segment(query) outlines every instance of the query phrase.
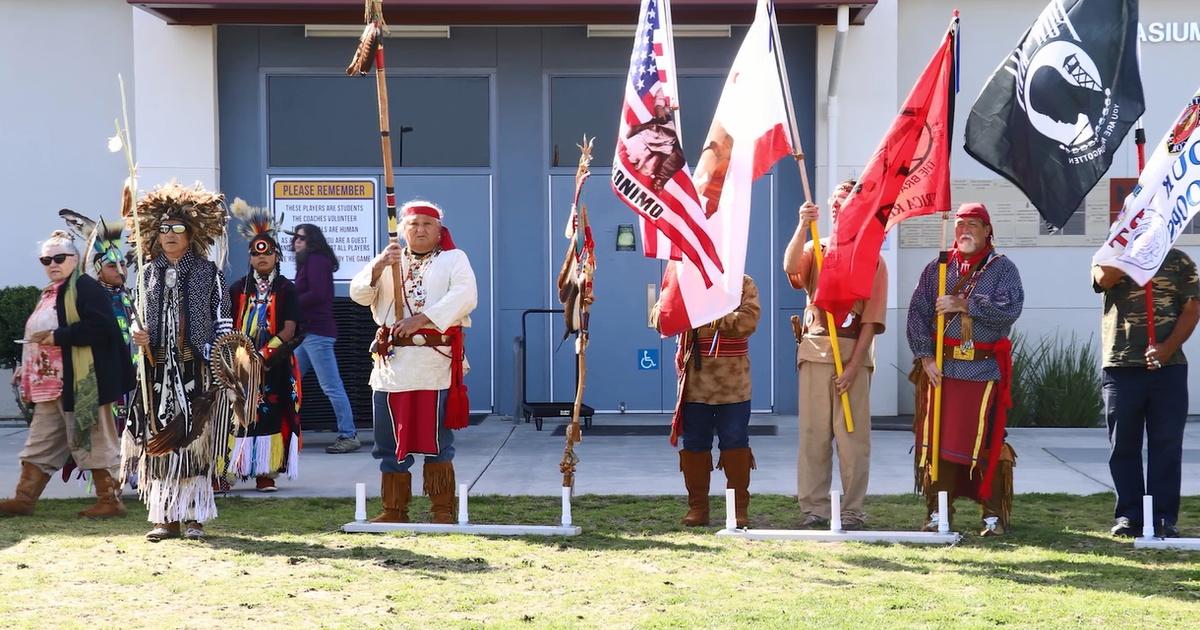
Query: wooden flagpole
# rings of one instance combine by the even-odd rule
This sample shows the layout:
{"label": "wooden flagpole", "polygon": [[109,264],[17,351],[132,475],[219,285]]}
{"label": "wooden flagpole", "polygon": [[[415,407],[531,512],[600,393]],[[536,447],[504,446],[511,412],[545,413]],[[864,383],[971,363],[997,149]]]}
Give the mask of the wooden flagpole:
{"label": "wooden flagpole", "polygon": [[[929,421],[930,410],[926,410],[920,461],[922,467],[929,460],[931,481],[937,482],[939,474],[941,413],[942,401],[942,376],[939,377],[939,382],[934,388],[932,407],[932,437],[929,430]],[[947,235],[949,210],[942,212],[941,233],[941,247],[938,260],[938,299],[946,294],[947,270],[949,256]],[[945,314],[938,312],[936,318],[935,362],[939,375],[941,375],[944,363]],[[959,14],[958,9],[954,10],[950,28],[954,38],[954,69],[955,93],[957,93],[958,34]]]}
{"label": "wooden flagpole", "polygon": [[[775,15],[772,10],[770,27],[774,45],[774,55],[781,88],[786,107],[794,159],[797,165],[806,202],[812,202],[812,194],[804,160],[804,154],[795,116],[786,69],[782,56],[782,47]],[[837,327],[832,313],[826,311],[826,328],[834,358],[835,372],[839,378],[843,375],[844,369],[838,337],[836,333]],[[820,246],[820,235],[817,221],[812,221],[809,227],[812,240],[815,263],[819,274],[823,266],[823,253]],[[841,392],[840,399],[847,431],[854,432],[854,422],[847,392]]]}

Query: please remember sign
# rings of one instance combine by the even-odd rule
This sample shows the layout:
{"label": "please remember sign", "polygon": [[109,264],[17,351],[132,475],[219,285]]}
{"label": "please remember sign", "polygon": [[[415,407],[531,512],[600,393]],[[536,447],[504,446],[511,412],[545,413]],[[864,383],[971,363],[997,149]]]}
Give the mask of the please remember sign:
{"label": "please remember sign", "polygon": [[[297,225],[307,223],[319,226],[331,248],[339,259],[340,267],[334,274],[334,282],[347,282],[374,257],[376,246],[377,224],[377,180],[373,178],[319,178],[275,177],[270,179],[271,204],[276,215],[284,215],[284,230],[293,231]],[[286,245],[281,262],[282,272],[288,278],[295,278],[295,255]]]}

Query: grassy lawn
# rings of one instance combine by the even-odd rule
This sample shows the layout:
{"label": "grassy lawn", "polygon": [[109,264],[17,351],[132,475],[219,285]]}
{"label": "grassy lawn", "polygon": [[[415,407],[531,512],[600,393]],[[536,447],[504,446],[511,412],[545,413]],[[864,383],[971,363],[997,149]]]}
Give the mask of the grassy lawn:
{"label": "grassy lawn", "polygon": [[[814,627],[831,628],[980,627],[1196,627],[1200,616],[1200,553],[1133,550],[1131,543],[1107,536],[1110,496],[1018,495],[1015,531],[1002,540],[976,538],[973,531],[955,548],[925,548],[888,545],[756,542],[718,539],[714,530],[686,530],[676,524],[683,511],[683,498],[580,497],[575,503],[575,519],[586,533],[574,539],[342,534],[336,529],[352,515],[352,500],[303,499],[223,500],[207,541],[143,542],[145,512],[134,502],[129,518],[113,522],[87,522],[74,517],[85,501],[42,501],[36,517],[0,519],[0,627],[279,627],[346,626],[473,627]],[[478,522],[556,522],[558,499],[473,497],[472,518]],[[913,529],[922,509],[916,497],[870,497],[873,529]],[[799,519],[792,498],[763,495],[751,503],[755,527],[794,527]],[[1185,498],[1184,535],[1200,536],[1200,500]],[[974,524],[975,509],[960,503],[960,529]],[[414,499],[414,515],[423,515],[428,503]],[[723,514],[723,502],[714,501],[714,515]]]}

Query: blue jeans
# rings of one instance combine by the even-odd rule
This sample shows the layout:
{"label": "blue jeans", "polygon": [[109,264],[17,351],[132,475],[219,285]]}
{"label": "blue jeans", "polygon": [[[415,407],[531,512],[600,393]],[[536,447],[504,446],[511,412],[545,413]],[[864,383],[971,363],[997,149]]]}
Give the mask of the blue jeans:
{"label": "blue jeans", "polygon": [[[1177,523],[1180,502],[1183,440],[1188,408],[1187,364],[1176,364],[1152,371],[1139,367],[1103,368],[1102,389],[1110,446],[1109,465],[1116,493],[1115,517],[1126,517],[1134,524],[1143,524],[1142,495],[1153,495],[1155,527],[1164,521],[1173,525]],[[1147,469],[1144,476],[1142,455],[1143,435],[1147,441]]]}
{"label": "blue jeans", "polygon": [[[374,444],[371,455],[380,461],[380,472],[408,472],[415,462],[415,456],[409,453],[403,461],[396,461],[396,444],[395,433],[387,403],[387,392],[375,391],[372,393]],[[438,428],[438,441],[440,449],[438,456],[425,456],[424,463],[434,463],[449,462],[453,460],[455,452],[453,445],[454,439],[453,431],[444,426],[445,419],[444,410],[447,394],[445,389],[439,395],[439,407],[442,411],[442,422]]]}
{"label": "blue jeans", "polygon": [[715,405],[685,402],[682,409],[683,425],[683,450],[709,452],[712,448],[714,433],[718,439],[718,448],[722,450],[749,447],[748,427],[751,407],[750,400],[745,402]]}
{"label": "blue jeans", "polygon": [[323,392],[330,402],[336,418],[339,437],[356,438],[356,433],[351,406],[342,381],[334,352],[335,338],[308,334],[294,352],[297,359],[301,380],[306,375],[310,368],[315,369],[317,379]]}

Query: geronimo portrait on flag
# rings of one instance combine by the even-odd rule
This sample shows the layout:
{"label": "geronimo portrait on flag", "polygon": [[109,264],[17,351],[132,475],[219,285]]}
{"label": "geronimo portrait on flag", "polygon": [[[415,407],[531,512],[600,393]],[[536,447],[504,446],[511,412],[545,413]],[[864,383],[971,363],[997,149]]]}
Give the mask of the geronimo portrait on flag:
{"label": "geronimo portrait on flag", "polygon": [[632,166],[640,173],[650,179],[653,190],[661,190],[665,184],[683,165],[685,160],[679,140],[674,114],[663,91],[659,88],[654,90],[653,111],[651,117],[645,122],[631,126],[619,145],[623,148]]}

